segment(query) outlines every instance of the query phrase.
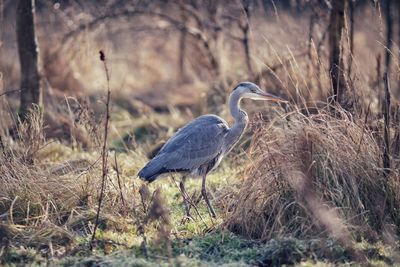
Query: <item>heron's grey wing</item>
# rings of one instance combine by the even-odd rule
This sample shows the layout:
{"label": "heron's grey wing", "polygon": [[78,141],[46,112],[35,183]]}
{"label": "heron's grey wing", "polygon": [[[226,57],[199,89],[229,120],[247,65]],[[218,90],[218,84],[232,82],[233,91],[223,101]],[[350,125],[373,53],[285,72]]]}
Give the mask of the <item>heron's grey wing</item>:
{"label": "heron's grey wing", "polygon": [[164,168],[171,170],[193,170],[214,159],[222,152],[224,138],[228,131],[227,123],[222,119],[213,115],[204,115],[191,122],[179,130],[162,148],[156,158],[163,161]]}

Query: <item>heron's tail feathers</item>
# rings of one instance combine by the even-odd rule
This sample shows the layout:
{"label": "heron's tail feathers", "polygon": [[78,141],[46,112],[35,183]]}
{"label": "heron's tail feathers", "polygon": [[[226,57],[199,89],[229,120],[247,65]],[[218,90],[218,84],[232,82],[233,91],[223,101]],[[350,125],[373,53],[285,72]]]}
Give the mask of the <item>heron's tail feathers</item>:
{"label": "heron's tail feathers", "polygon": [[169,164],[162,158],[152,158],[154,159],[149,162],[148,162],[144,168],[139,171],[138,176],[143,180],[148,182],[152,182],[158,178],[161,174],[175,172],[190,172],[190,170],[189,169],[181,168],[173,168],[166,166]]}
{"label": "heron's tail feathers", "polygon": [[159,175],[163,173],[162,169],[163,169],[162,165],[157,163],[158,162],[150,161],[151,162],[147,163],[145,167],[139,171],[138,175],[140,178],[141,179],[148,182],[153,182]]}

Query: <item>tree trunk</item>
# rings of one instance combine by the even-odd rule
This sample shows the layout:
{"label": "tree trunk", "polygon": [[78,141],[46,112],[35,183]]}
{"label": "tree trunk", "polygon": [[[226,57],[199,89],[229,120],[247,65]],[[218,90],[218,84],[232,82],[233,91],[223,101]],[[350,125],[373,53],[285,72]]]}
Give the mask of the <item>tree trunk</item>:
{"label": "tree trunk", "polygon": [[[400,44],[400,1],[395,2],[397,3],[397,28],[398,26],[397,35],[398,35],[397,37],[398,41],[397,39],[397,45],[399,48]],[[400,92],[400,81],[398,78],[398,86],[397,84],[398,88],[398,92]],[[400,50],[396,49],[398,50],[398,59],[400,59]]]}
{"label": "tree trunk", "polygon": [[391,142],[390,141],[390,108],[391,98],[389,81],[389,77],[387,73],[384,74],[385,93],[384,98],[383,105],[382,110],[383,108],[384,126],[384,130],[383,137],[384,141],[383,148],[383,159],[384,175],[387,176],[389,175],[391,170],[390,147]]}
{"label": "tree trunk", "polygon": [[242,31],[243,37],[242,42],[244,50],[245,55],[245,59],[248,71],[249,76],[252,77],[253,75],[253,71],[251,61],[250,53],[249,34],[250,27],[249,23],[250,19],[250,1],[248,0],[243,0],[242,3],[244,11],[244,17],[243,22],[240,27]]}
{"label": "tree trunk", "polygon": [[318,18],[317,11],[316,13],[313,9],[311,16],[310,17],[308,33],[307,48],[307,56],[309,61],[307,65],[307,73],[308,77],[312,77],[311,71],[313,63],[312,53],[312,49],[313,35],[314,26]]}
{"label": "tree trunk", "polygon": [[39,52],[36,40],[34,24],[35,20],[35,0],[19,0],[17,6],[17,15],[16,19],[17,29],[17,37],[18,49],[21,72],[21,83],[20,87],[21,91],[20,98],[20,110],[19,114],[22,120],[25,120],[28,113],[33,103],[34,104],[41,105],[41,99],[40,80],[38,56]]}
{"label": "tree trunk", "polygon": [[386,0],[385,3],[385,7],[386,27],[386,40],[385,59],[385,73],[389,74],[390,64],[391,59],[390,55],[390,51],[392,47],[393,23],[392,25],[392,15],[390,10],[391,6],[391,0]]}
{"label": "tree trunk", "polygon": [[[220,53],[221,37],[220,39],[221,31],[214,28],[211,31],[211,38],[213,46],[211,47],[211,42],[205,42],[204,45],[206,52],[209,56],[211,66],[213,70],[213,75],[216,80],[221,76]],[[210,0],[205,2],[207,7],[208,16],[207,16],[211,24],[215,26],[219,25],[218,19],[218,15],[219,5],[222,3],[219,1]]]}
{"label": "tree trunk", "polygon": [[342,36],[344,25],[344,14],[345,10],[346,0],[336,0],[331,2],[332,6],[329,25],[329,38],[330,54],[329,58],[330,68],[330,74],[332,82],[334,100],[341,105],[346,108],[350,108],[347,102],[350,100],[345,98],[350,96],[347,92],[344,73],[344,65],[341,53],[341,44]]}
{"label": "tree trunk", "polygon": [[391,54],[392,40],[393,28],[392,23],[391,4],[391,0],[387,0],[385,1],[385,5],[386,31],[386,40],[385,59],[385,70],[384,72],[388,74],[390,73]]}
{"label": "tree trunk", "polygon": [[[178,73],[177,78],[179,83],[185,82],[186,78],[185,59],[186,53],[187,31],[186,31],[181,30],[179,34],[179,38],[178,51],[179,51],[178,58]],[[186,25],[187,21],[187,17],[188,17],[183,7],[181,6],[185,3],[181,2],[179,3],[181,19],[183,25]]]}
{"label": "tree trunk", "polygon": [[179,48],[178,69],[178,81],[181,82],[185,82],[186,78],[185,60],[186,50],[186,38],[187,32],[185,31],[180,31],[179,42]]}
{"label": "tree trunk", "polygon": [[349,31],[349,37],[350,45],[349,43],[350,51],[350,55],[348,65],[348,75],[350,78],[352,68],[354,49],[354,4],[355,6],[354,0],[350,0],[348,3],[349,7]]}

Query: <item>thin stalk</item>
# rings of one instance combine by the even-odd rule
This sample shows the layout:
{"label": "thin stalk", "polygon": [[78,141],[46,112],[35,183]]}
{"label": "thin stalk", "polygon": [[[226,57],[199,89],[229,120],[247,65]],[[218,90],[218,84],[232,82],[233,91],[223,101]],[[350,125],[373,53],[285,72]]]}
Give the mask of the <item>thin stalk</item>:
{"label": "thin stalk", "polygon": [[100,50],[100,59],[103,63],[104,68],[106,76],[107,84],[107,88],[106,111],[106,116],[104,126],[105,130],[102,151],[102,178],[100,194],[98,201],[98,205],[96,215],[96,219],[91,239],[90,246],[90,250],[92,250],[95,237],[99,222],[99,218],[106,184],[106,179],[108,172],[108,168],[107,166],[108,162],[107,143],[109,123],[110,116],[110,112],[109,108],[111,92],[110,87],[110,80],[109,73],[105,56],[104,52]]}

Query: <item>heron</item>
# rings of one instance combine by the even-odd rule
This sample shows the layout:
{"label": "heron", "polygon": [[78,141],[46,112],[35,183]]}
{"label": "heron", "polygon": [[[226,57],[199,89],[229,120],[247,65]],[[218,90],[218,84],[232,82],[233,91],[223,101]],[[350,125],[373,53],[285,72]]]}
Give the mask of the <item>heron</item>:
{"label": "heron", "polygon": [[[203,115],[190,122],[180,129],[166,142],[155,156],[139,171],[138,176],[143,180],[149,182],[153,182],[163,174],[170,173],[178,173],[191,174],[202,178],[201,194],[206,203],[211,216],[215,218],[216,214],[210,202],[206,189],[206,178],[209,172],[215,169],[220,163],[224,156],[232,150],[242,136],[248,124],[249,119],[247,113],[241,109],[240,104],[241,100],[245,98],[256,100],[264,100],[276,102],[288,102],[285,100],[272,94],[264,92],[255,84],[251,82],[240,82],[233,90],[230,95],[228,104],[231,114],[235,121],[231,128],[226,121],[220,117],[212,114]],[[186,174],[181,180],[180,185],[180,189],[184,202],[186,215],[190,217],[189,208],[185,186]]]}

